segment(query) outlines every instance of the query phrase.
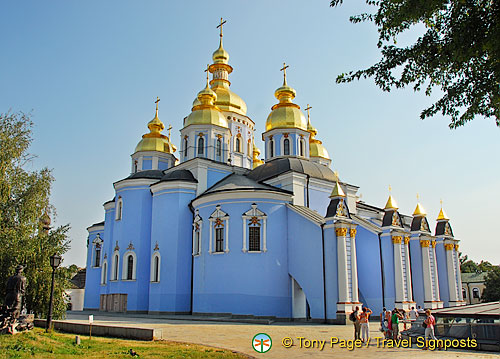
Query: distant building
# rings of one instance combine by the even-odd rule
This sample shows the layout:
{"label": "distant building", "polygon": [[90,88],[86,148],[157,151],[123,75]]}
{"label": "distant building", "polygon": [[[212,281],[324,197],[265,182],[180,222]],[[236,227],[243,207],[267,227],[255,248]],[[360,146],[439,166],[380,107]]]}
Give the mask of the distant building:
{"label": "distant building", "polygon": [[77,273],[70,281],[72,283],[72,287],[66,290],[66,294],[68,297],[68,310],[79,311],[83,310],[84,299],[86,276],[86,268],[81,268],[83,269],[79,269]]}
{"label": "distant building", "polygon": [[467,304],[476,304],[481,302],[482,293],[483,293],[485,286],[484,282],[488,273],[483,272],[483,273],[461,273],[462,285],[462,292],[463,298]]}

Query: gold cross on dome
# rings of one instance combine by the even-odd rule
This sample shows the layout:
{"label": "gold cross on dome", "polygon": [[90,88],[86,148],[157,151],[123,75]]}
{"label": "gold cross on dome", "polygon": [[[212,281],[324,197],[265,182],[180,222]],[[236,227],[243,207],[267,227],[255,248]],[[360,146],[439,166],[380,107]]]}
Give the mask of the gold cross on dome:
{"label": "gold cross on dome", "polygon": [[286,70],[289,66],[290,65],[286,65],[285,61],[283,64],[283,67],[279,70],[282,71],[283,71],[284,79],[284,80],[283,84],[286,85]]}
{"label": "gold cross on dome", "polygon": [[416,194],[417,202],[418,202],[420,198],[420,197],[418,193]]}
{"label": "gold cross on dome", "polygon": [[226,22],[226,20],[223,20],[223,19],[221,16],[220,23],[217,27],[218,28],[220,28],[220,36],[222,39],[223,35],[223,26]]}
{"label": "gold cross on dome", "polygon": [[158,96],[157,99],[155,102],[156,106],[156,110],[158,110],[158,103],[160,102],[160,98]]}
{"label": "gold cross on dome", "polygon": [[390,184],[388,188],[389,190],[390,195],[392,191],[392,187]]}
{"label": "gold cross on dome", "polygon": [[310,121],[310,109],[312,109],[312,108],[308,103],[307,106],[305,109],[307,111],[308,121],[309,123]]}
{"label": "gold cross on dome", "polygon": [[172,124],[171,126],[170,124],[167,130],[168,130],[168,137],[170,140],[171,134]]}
{"label": "gold cross on dome", "polygon": [[207,63],[207,68],[203,71],[206,72],[206,75],[207,87],[209,83],[209,69],[210,65],[208,64]]}
{"label": "gold cross on dome", "polygon": [[339,180],[339,175],[338,171],[334,171],[334,176],[336,181],[338,182]]}

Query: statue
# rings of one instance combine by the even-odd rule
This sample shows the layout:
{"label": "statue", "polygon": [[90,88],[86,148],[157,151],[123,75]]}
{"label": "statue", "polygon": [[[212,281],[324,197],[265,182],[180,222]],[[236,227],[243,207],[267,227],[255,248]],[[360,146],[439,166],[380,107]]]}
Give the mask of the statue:
{"label": "statue", "polygon": [[[24,268],[21,264],[16,267],[16,273],[8,279],[6,287],[6,294],[4,304],[4,306],[0,312],[0,333],[6,333],[13,334],[19,331],[32,329],[33,326],[31,317],[31,321],[24,315],[20,317],[23,296],[25,293],[26,283],[26,279],[22,274]],[[19,325],[15,325],[17,321]]]}

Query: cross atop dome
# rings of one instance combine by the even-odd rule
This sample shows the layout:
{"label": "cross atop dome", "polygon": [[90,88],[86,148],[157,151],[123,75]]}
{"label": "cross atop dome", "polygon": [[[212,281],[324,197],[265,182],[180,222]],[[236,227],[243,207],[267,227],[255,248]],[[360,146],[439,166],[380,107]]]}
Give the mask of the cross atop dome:
{"label": "cross atop dome", "polygon": [[289,66],[290,65],[286,65],[285,61],[283,64],[283,67],[279,70],[282,71],[283,71],[284,80],[283,82],[283,86],[286,86],[287,85],[286,78],[286,70]]}

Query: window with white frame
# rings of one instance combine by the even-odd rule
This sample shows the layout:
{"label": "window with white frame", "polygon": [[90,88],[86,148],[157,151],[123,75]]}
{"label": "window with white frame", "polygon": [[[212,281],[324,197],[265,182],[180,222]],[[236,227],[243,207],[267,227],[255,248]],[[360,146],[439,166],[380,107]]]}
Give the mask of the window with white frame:
{"label": "window with white frame", "polygon": [[116,208],[116,213],[115,220],[120,220],[122,219],[123,205],[123,200],[121,196],[120,196],[117,201]]}
{"label": "window with white frame", "polygon": [[266,252],[267,250],[266,234],[267,216],[266,214],[258,209],[257,204],[253,203],[250,210],[244,213],[242,217],[243,221],[243,245],[242,252]]}
{"label": "window with white frame", "polygon": [[150,277],[151,282],[160,282],[160,276],[161,260],[161,256],[159,252],[155,251],[153,254],[151,264],[151,279]]}
{"label": "window with white frame", "polygon": [[124,256],[123,257],[122,280],[135,280],[136,278],[136,272],[137,258],[135,252],[129,250],[129,251],[125,252]]}
{"label": "window with white frame", "polygon": [[210,226],[209,253],[227,253],[229,250],[229,242],[228,238],[229,230],[229,218],[228,214],[222,211],[220,205],[217,205],[215,210],[209,218]]}
{"label": "window with white frame", "polygon": [[186,158],[188,155],[188,139],[187,135],[184,139],[184,157]]}
{"label": "window with white frame", "polygon": [[202,156],[204,153],[204,139],[201,135],[198,139],[198,145],[197,152],[199,156]]}
{"label": "window with white frame", "polygon": [[283,154],[286,155],[290,155],[290,140],[287,138],[285,138],[283,142]]}
{"label": "window with white frame", "polygon": [[241,152],[241,139],[239,134],[238,134],[235,140],[235,152]]}
{"label": "window with white frame", "polygon": [[101,265],[101,261],[102,245],[103,241],[101,238],[99,233],[97,233],[97,234],[93,241],[92,240],[93,245],[92,262],[92,266],[96,268],[100,267]]}
{"label": "window with white frame", "polygon": [[302,137],[299,141],[299,148],[300,150],[299,155],[301,156],[305,156],[305,141]]}
{"label": "window with white frame", "polygon": [[119,255],[118,251],[115,251],[113,255],[112,272],[112,280],[116,281],[118,280],[119,270]]}
{"label": "window with white frame", "polygon": [[472,289],[472,297],[476,299],[479,299],[480,297],[480,292],[479,288],[476,288],[476,287]]}
{"label": "window with white frame", "polygon": [[270,156],[268,157],[274,157],[274,141],[272,137],[271,137],[269,141],[269,152]]}
{"label": "window with white frame", "polygon": [[198,209],[197,211],[196,209],[193,225],[193,233],[192,238],[193,242],[192,247],[193,248],[192,253],[193,256],[200,255],[201,253],[201,243],[202,223],[202,219],[199,215]]}
{"label": "window with white frame", "polygon": [[216,142],[216,156],[220,157],[222,154],[222,142],[220,138],[218,138]]}
{"label": "window with white frame", "polygon": [[108,261],[104,260],[101,269],[101,284],[106,284],[107,282],[107,262]]}

